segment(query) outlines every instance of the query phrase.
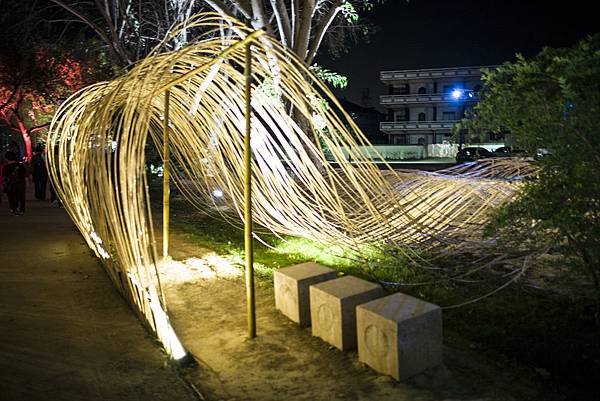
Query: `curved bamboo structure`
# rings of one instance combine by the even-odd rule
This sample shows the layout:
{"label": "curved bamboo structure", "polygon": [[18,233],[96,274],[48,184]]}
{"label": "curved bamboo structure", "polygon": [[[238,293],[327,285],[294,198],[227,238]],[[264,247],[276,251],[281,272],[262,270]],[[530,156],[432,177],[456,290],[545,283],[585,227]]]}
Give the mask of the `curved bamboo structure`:
{"label": "curved bamboo structure", "polygon": [[[174,53],[155,52],[120,78],[86,87],[62,104],[52,123],[48,137],[50,176],[66,209],[90,246],[103,261],[113,280],[135,303],[171,353],[176,345],[166,314],[157,273],[158,251],[154,236],[147,184],[145,149],[150,145],[162,151],[164,145],[172,156],[168,161],[173,182],[195,207],[210,210],[215,203],[215,191],[219,191],[218,205],[227,205],[226,219],[243,221],[244,189],[243,151],[245,122],[244,103],[244,82],[245,45],[252,45],[252,77],[251,124],[253,221],[275,233],[295,235],[360,249],[363,244],[390,244],[409,253],[412,246],[430,247],[475,237],[488,210],[511,199],[517,184],[511,178],[532,173],[526,165],[516,167],[500,160],[428,174],[380,169],[358,149],[370,144],[328,90],[295,55],[261,31],[253,31],[238,22],[213,14],[201,14],[185,28],[203,32],[197,41]],[[336,163],[335,169],[325,158],[323,148],[329,149]],[[341,149],[345,148],[354,162],[350,163]],[[165,126],[170,140],[163,142]],[[165,118],[166,98],[170,100]]]}

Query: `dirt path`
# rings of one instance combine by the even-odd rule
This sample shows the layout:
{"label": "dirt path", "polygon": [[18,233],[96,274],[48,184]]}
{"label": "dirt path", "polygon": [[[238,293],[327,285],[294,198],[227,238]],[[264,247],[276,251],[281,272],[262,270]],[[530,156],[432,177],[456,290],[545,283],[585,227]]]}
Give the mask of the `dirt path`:
{"label": "dirt path", "polygon": [[524,399],[517,395],[519,384],[516,375],[482,363],[456,350],[445,349],[446,366],[420,375],[405,383],[397,383],[393,379],[378,374],[359,362],[355,352],[343,353],[311,335],[310,328],[301,329],[275,310],[272,289],[268,283],[257,283],[257,319],[258,339],[246,340],[245,289],[240,270],[229,265],[227,260],[218,257],[207,250],[195,249],[181,237],[174,236],[172,243],[172,254],[176,262],[163,265],[160,269],[173,324],[182,341],[199,361],[199,367],[187,373],[188,379],[196,384],[207,400],[379,400],[383,401],[476,400],[494,401]]}
{"label": "dirt path", "polygon": [[111,283],[107,275],[73,226],[64,210],[45,202],[29,200],[25,216],[14,216],[9,213],[5,196],[0,205],[0,401],[38,401],[83,400],[87,401],[180,400],[191,401],[195,399],[190,390],[174,369],[166,365],[167,357],[144,328]]}

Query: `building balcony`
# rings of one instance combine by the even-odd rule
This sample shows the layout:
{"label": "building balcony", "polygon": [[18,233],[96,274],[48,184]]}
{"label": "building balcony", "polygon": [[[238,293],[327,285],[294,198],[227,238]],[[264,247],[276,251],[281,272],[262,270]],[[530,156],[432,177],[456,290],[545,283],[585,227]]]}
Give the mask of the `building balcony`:
{"label": "building balcony", "polygon": [[424,104],[441,103],[456,103],[469,101],[470,102],[475,102],[479,100],[478,95],[474,92],[469,92],[473,95],[470,97],[464,97],[460,99],[453,97],[452,93],[426,94],[395,95],[384,95],[380,96],[380,104],[384,106]]}
{"label": "building balcony", "polygon": [[448,120],[444,121],[416,121],[394,122],[380,122],[380,130],[387,133],[391,133],[394,131],[444,131],[448,132],[451,131],[454,125],[460,121],[458,120]]}
{"label": "building balcony", "polygon": [[[446,68],[426,69],[407,70],[393,71],[384,71],[380,72],[380,80],[386,83],[390,83],[386,81],[427,80],[454,79],[459,78],[463,79],[468,78],[478,78],[482,75],[481,70],[484,66],[477,66],[473,67]],[[496,66],[485,66],[487,68],[492,68]]]}

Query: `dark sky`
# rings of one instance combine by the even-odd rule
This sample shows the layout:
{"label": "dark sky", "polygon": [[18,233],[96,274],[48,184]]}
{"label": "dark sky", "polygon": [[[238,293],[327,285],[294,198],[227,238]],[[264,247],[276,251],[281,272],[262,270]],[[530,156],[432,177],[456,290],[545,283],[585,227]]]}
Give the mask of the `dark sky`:
{"label": "dark sky", "polygon": [[388,0],[385,4],[377,6],[365,15],[380,28],[371,38],[369,43],[361,42],[350,48],[347,54],[336,60],[332,60],[326,54],[320,55],[317,62],[349,77],[348,89],[336,91],[336,95],[360,103],[363,88],[370,88],[372,105],[377,106],[379,96],[385,89],[378,79],[380,70],[390,70],[499,64],[505,61],[514,61],[516,52],[529,57],[535,55],[545,46],[558,47],[570,46],[589,35],[600,31],[600,19],[592,7],[595,1],[539,0],[419,0]]}

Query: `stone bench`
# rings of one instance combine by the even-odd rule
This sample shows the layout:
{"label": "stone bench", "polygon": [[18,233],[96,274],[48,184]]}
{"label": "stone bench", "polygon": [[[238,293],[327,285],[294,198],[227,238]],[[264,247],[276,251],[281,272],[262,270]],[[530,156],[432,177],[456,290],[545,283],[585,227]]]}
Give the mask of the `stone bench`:
{"label": "stone bench", "polygon": [[323,281],[335,279],[338,276],[335,270],[310,262],[279,269],[274,274],[274,283],[275,301],[276,309],[280,310],[287,317],[301,326],[310,326],[311,322],[310,309],[309,286]]}
{"label": "stone bench", "polygon": [[358,355],[360,360],[378,372],[389,375],[398,380],[404,380],[429,368],[436,367],[442,363],[442,312],[440,307],[416,298],[403,294],[398,293],[363,304],[357,307],[357,321]]}
{"label": "stone bench", "polygon": [[381,286],[352,276],[348,276],[310,286],[310,295],[312,334],[331,344],[341,350],[345,351],[356,347],[356,306],[382,296],[383,292]]}

